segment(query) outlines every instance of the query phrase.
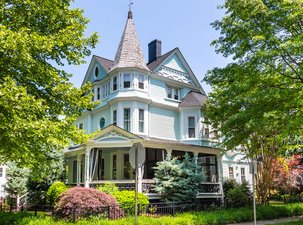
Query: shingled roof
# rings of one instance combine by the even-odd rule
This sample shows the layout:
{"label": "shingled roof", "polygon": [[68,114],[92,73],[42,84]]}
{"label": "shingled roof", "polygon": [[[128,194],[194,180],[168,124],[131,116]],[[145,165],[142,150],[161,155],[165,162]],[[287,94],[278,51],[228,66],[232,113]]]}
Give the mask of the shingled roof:
{"label": "shingled roof", "polygon": [[179,107],[199,107],[203,106],[206,102],[207,98],[207,96],[197,92],[191,91],[184,97],[179,105]]}
{"label": "shingled roof", "polygon": [[114,61],[98,56],[95,55],[96,58],[106,71],[107,72],[109,72],[113,65]]}
{"label": "shingled roof", "polygon": [[129,11],[127,21],[118,47],[113,65],[113,67],[109,70],[111,71],[117,68],[127,68],[134,67],[150,71],[149,70],[144,60],[143,52],[140,45],[138,38],[131,11]]}

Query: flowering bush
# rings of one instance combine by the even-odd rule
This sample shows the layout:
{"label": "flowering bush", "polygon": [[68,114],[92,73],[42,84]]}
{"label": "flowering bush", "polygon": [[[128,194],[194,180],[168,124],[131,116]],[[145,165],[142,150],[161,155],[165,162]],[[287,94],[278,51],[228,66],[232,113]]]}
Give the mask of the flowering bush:
{"label": "flowering bush", "polygon": [[119,218],[124,216],[124,212],[119,206],[117,202],[114,197],[105,193],[92,188],[73,187],[61,195],[58,202],[55,207],[55,215],[60,218],[69,219],[81,217],[85,216],[96,215],[108,218]]}

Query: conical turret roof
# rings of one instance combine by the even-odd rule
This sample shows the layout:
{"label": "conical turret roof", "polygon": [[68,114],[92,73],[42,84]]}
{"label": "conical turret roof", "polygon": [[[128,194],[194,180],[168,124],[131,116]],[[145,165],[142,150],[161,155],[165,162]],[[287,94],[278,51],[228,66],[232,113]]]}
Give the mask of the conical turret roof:
{"label": "conical turret roof", "polygon": [[111,71],[117,68],[129,68],[134,67],[150,71],[149,70],[144,60],[143,52],[140,45],[138,38],[131,11],[129,11],[127,20],[116,54],[114,61],[113,68],[112,66]]}

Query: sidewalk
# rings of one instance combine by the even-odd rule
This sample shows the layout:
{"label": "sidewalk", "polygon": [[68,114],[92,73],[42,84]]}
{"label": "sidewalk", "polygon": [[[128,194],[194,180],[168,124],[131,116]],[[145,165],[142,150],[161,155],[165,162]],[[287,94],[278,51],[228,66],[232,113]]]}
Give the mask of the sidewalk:
{"label": "sidewalk", "polygon": [[[271,224],[282,223],[289,222],[293,221],[303,220],[303,216],[298,216],[296,217],[281,218],[279,219],[271,220],[257,221],[257,225],[264,225]],[[255,223],[251,222],[245,222],[245,223],[229,224],[230,225],[252,225]],[[302,221],[302,225],[303,225],[303,221]]]}

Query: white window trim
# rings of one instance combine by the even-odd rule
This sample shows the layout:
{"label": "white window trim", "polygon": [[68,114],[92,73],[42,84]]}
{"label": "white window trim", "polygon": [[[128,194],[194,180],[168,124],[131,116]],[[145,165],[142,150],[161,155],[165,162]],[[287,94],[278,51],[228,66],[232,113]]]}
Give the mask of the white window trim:
{"label": "white window trim", "polygon": [[[185,139],[190,140],[197,140],[199,138],[198,135],[198,122],[197,118],[198,119],[196,114],[186,114],[184,118],[185,118],[184,123],[185,121]],[[189,117],[194,117],[195,127],[195,136],[194,138],[190,138],[189,135],[189,125],[188,123]]]}

